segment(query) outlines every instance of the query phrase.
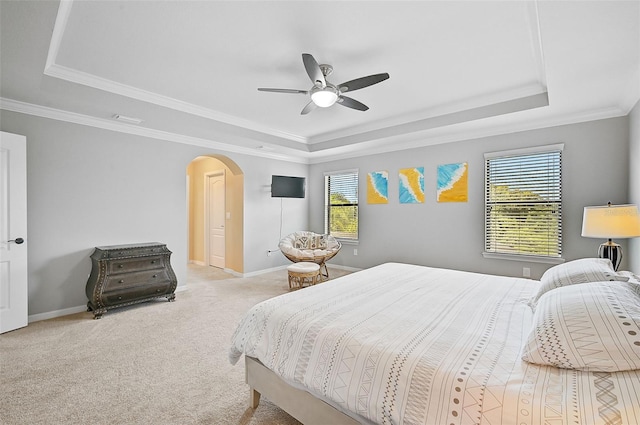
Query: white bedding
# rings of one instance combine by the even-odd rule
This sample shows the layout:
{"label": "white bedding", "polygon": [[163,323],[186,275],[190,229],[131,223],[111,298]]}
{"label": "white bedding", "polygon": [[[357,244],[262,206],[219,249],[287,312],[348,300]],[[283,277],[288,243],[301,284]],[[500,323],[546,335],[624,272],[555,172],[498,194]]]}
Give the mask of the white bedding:
{"label": "white bedding", "polygon": [[240,323],[233,337],[229,360],[235,364],[243,354],[256,358],[286,381],[369,421],[381,424],[595,424],[640,424],[640,371],[612,372],[586,372],[531,364],[521,360],[521,349],[531,326],[532,312],[527,303],[539,284],[535,281],[393,263],[389,263],[262,302],[252,308]]}

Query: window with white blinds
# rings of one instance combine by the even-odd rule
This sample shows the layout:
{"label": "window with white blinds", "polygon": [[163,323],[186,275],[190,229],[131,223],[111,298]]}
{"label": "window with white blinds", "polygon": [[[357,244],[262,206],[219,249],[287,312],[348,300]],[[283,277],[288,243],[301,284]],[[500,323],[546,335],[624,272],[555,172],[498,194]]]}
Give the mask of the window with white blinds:
{"label": "window with white blinds", "polygon": [[562,156],[563,144],[485,154],[485,253],[552,258],[560,258],[562,251]]}
{"label": "window with white blinds", "polygon": [[339,239],[357,241],[358,239],[358,170],[348,170],[348,171],[325,173],[325,233],[329,234]]}

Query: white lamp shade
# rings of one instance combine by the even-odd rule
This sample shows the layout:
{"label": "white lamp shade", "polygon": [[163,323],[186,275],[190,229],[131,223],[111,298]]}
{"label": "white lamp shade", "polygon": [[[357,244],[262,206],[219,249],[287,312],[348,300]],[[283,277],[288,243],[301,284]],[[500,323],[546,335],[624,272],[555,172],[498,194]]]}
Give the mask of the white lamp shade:
{"label": "white lamp shade", "polygon": [[585,207],[583,216],[582,233],[583,238],[584,237],[614,239],[640,237],[640,214],[636,205],[612,205],[608,206],[597,206]]}
{"label": "white lamp shade", "polygon": [[322,107],[328,107],[333,105],[338,99],[338,95],[336,91],[331,87],[328,86],[324,89],[312,92],[311,95],[312,100],[317,106]]}

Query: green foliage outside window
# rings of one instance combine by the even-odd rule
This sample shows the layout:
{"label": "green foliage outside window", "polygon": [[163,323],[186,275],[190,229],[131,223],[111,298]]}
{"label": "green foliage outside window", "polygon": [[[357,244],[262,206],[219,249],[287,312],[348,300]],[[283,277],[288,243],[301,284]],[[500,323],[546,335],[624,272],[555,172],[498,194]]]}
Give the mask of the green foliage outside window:
{"label": "green foliage outside window", "polygon": [[487,251],[528,255],[558,257],[561,252],[561,207],[560,202],[547,200],[535,192],[510,188],[506,186],[492,186],[490,188],[490,196],[491,202],[487,207],[488,225],[487,230]]}
{"label": "green foliage outside window", "polygon": [[341,193],[330,193],[329,218],[329,233],[337,238],[358,239],[358,206],[357,202],[351,202]]}

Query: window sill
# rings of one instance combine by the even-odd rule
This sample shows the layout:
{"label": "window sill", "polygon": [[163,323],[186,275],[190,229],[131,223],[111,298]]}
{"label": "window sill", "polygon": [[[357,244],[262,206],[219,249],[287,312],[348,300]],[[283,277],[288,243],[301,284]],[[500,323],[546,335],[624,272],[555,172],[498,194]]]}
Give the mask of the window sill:
{"label": "window sill", "polygon": [[359,245],[359,240],[347,239],[335,238],[343,245]]}
{"label": "window sill", "polygon": [[524,255],[493,253],[483,252],[483,256],[484,258],[505,260],[525,262],[542,263],[553,264],[560,264],[566,261],[562,258],[556,258],[540,256]]}

